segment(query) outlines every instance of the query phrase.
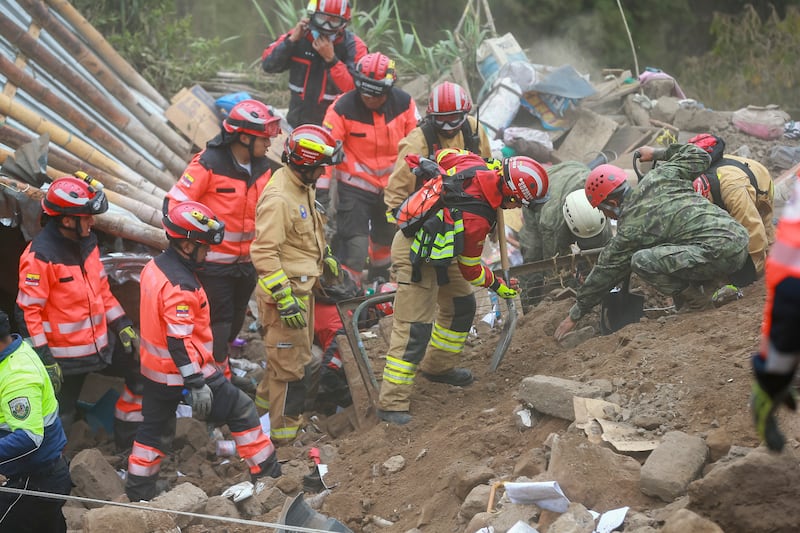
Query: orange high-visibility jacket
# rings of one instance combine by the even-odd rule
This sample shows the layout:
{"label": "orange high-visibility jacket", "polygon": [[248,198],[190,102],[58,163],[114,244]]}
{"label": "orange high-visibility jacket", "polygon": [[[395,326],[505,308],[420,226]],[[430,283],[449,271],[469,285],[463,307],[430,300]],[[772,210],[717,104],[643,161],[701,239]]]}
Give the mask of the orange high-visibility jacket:
{"label": "orange high-visibility jacket", "polygon": [[108,335],[109,323],[116,332],[130,323],[117,299],[111,293],[105,270],[101,262],[95,234],[78,242],[63,237],[55,223],[49,223],[29,244],[20,258],[18,304],[24,315],[25,327],[34,347],[47,345],[61,366],[65,375],[84,373],[102,369],[112,361]]}
{"label": "orange high-visibility jacket", "polygon": [[266,157],[256,157],[251,159],[251,174],[236,163],[228,146],[222,144],[220,135],[208,143],[206,149],[195,155],[178,181],[167,194],[168,208],[176,202],[192,200],[206,205],[225,225],[224,241],[220,244],[212,246],[205,261],[212,263],[230,264],[250,261],[250,246],[255,236],[255,209],[259,196],[271,177],[271,171]]}
{"label": "orange high-visibility jacket", "polygon": [[165,252],[147,263],[141,273],[140,336],[141,374],[150,380],[170,386],[182,386],[186,377],[200,374],[207,378],[217,371],[212,354],[212,336],[208,301],[205,292],[195,274],[183,264],[174,248],[170,248]]}

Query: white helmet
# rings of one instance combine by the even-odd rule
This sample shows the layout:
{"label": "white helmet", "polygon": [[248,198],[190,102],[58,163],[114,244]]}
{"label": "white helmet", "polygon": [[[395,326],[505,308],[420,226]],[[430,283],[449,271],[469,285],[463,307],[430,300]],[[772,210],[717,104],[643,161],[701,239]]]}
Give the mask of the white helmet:
{"label": "white helmet", "polygon": [[605,215],[597,207],[592,207],[583,189],[579,189],[568,194],[565,199],[563,206],[563,215],[568,227],[573,234],[580,238],[587,239],[596,236],[604,229],[607,220]]}

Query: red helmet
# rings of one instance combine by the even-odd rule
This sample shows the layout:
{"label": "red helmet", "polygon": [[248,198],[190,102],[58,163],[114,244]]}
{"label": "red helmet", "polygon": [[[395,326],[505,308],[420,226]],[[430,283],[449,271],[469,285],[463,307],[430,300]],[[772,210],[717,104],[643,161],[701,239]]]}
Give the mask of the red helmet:
{"label": "red helmet", "polygon": [[429,99],[426,114],[433,117],[435,126],[440,129],[446,131],[456,130],[461,127],[472,107],[472,103],[468,94],[461,86],[451,82],[447,81],[434,87],[431,92]]}
{"label": "red helmet", "polygon": [[[389,316],[393,314],[393,301],[387,301],[375,305],[375,308],[379,311],[385,316]],[[380,285],[377,292],[379,295],[392,293],[396,292],[398,287],[396,283],[392,282],[387,282]]]}
{"label": "red helmet", "polygon": [[603,164],[595,168],[589,173],[584,187],[586,196],[593,208],[597,207],[615,191],[619,188],[623,190],[628,189],[627,177],[624,170],[614,165],[608,164]]}
{"label": "red helmet", "polygon": [[702,174],[693,181],[693,187],[696,192],[710,201],[713,201],[712,193],[710,183],[706,175]]}
{"label": "red helmet", "polygon": [[386,56],[380,53],[371,53],[364,56],[357,64],[354,79],[355,85],[359,92],[368,96],[378,97],[388,93],[396,81],[395,62]]}
{"label": "red helmet", "polygon": [[282,158],[285,163],[289,163],[297,167],[315,168],[321,166],[335,165],[342,162],[344,158],[342,142],[333,138],[328,130],[320,126],[311,124],[305,124],[297,127],[291,132],[286,141]]}
{"label": "red helmet", "polygon": [[280,133],[280,117],[276,116],[272,108],[264,103],[251,99],[247,99],[239,102],[233,107],[223,121],[223,127],[226,132],[231,133],[242,133],[262,137],[274,137]]}
{"label": "red helmet", "polygon": [[502,188],[504,196],[512,197],[521,202],[523,206],[542,203],[548,200],[549,178],[544,168],[532,158],[525,156],[514,156],[506,159],[503,163],[503,179]]}
{"label": "red helmet", "polygon": [[193,201],[188,201],[175,204],[162,219],[162,224],[169,239],[185,239],[197,241],[202,244],[214,245],[222,243],[224,235],[224,223],[218,220],[212,211],[206,205]]}
{"label": "red helmet", "polygon": [[310,25],[312,29],[326,35],[332,35],[344,29],[347,25],[351,18],[351,9],[348,0],[311,0],[308,5],[307,10]]}
{"label": "red helmet", "polygon": [[71,176],[65,176],[57,179],[52,182],[41,202],[41,206],[45,214],[51,216],[67,215],[72,216],[85,216],[101,214],[107,211],[109,206],[101,184],[84,173],[78,172],[81,177]]}
{"label": "red helmet", "polygon": [[703,133],[695,136],[688,140],[688,144],[693,144],[705,150],[711,157],[711,162],[714,163],[721,159],[724,153],[725,143],[723,139],[717,136],[707,133]]}

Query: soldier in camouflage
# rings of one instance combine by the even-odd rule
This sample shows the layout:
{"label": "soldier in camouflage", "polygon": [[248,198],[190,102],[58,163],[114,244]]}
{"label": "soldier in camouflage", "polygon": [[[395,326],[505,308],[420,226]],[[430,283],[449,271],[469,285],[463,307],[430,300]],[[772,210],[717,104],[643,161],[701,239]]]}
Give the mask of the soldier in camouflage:
{"label": "soldier in camouflage", "polygon": [[[520,233],[521,252],[526,263],[548,259],[558,255],[567,255],[572,253],[571,244],[576,242],[582,250],[603,247],[611,237],[611,226],[603,223],[599,233],[591,237],[583,238],[573,233],[563,215],[563,208],[566,198],[571,192],[583,190],[590,168],[584,164],[576,161],[568,161],[554,165],[547,170],[551,180],[550,187],[550,200],[542,204],[532,205],[523,210],[524,225]],[[524,308],[535,305],[541,297],[543,281],[542,272],[520,277],[521,297]]]}
{"label": "soldier in camouflage", "polygon": [[742,267],[747,256],[748,232],[723,210],[694,193],[692,181],[711,164],[709,154],[693,145],[674,144],[665,150],[646,146],[639,149],[641,161],[664,160],[661,165],[647,173],[634,189],[628,185],[623,170],[612,165],[602,165],[590,172],[585,188],[586,195],[592,205],[601,209],[607,216],[618,220],[616,234],[606,246],[585,282],[577,291],[577,300],[555,332],[555,339],[559,340],[572,330],[579,319],[600,302],[603,296],[634,273],[665,295],[672,296],[678,310],[710,307],[711,298],[705,294],[703,283],[709,284],[725,278]]}

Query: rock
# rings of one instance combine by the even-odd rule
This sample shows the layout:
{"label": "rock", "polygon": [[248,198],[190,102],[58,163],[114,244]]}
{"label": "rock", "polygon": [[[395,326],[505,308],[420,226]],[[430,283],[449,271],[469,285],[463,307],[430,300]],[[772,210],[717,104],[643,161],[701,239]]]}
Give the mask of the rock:
{"label": "rock", "polygon": [[461,468],[457,468],[453,470],[451,485],[456,496],[462,501],[466,498],[469,493],[477,486],[488,482],[495,477],[495,472],[488,467],[479,465],[474,467],[465,466]]}
{"label": "rock", "polygon": [[605,388],[576,381],[549,376],[537,375],[524,378],[520,386],[519,395],[520,400],[533,406],[536,411],[552,416],[568,420],[575,420],[572,396],[595,398],[603,398],[606,394]]}
{"label": "rock", "polygon": [[174,445],[174,450],[180,450],[187,445],[191,446],[194,450],[198,450],[206,446],[210,442],[209,434],[206,423],[190,417],[182,417],[177,419],[176,424],[176,431]]}
{"label": "rock", "polygon": [[210,515],[234,518],[241,518],[240,514],[234,502],[226,497],[220,496],[213,496],[207,499],[204,513]]}
{"label": "rock", "polygon": [[567,511],[551,524],[547,531],[549,533],[592,533],[594,530],[594,519],[587,509],[582,505],[574,502],[569,504]]}
{"label": "rock", "polygon": [[571,349],[588,340],[594,337],[596,332],[593,326],[587,326],[586,327],[573,331],[564,336],[559,343],[564,349]]}
{"label": "rock", "polygon": [[668,518],[663,527],[660,533],[684,533],[688,532],[697,533],[725,533],[722,529],[713,522],[700,516],[693,512],[686,509],[683,509],[676,512]]}
{"label": "rock", "polygon": [[797,531],[797,518],[800,514],[800,470],[795,454],[790,452],[775,455],[764,448],[759,448],[740,459],[718,466],[704,478],[696,481],[689,486],[689,509],[711,520],[727,532],[746,531],[769,531],[773,533],[788,533]]}
{"label": "rock", "polygon": [[475,487],[468,494],[461,506],[459,513],[460,516],[467,521],[472,519],[476,514],[486,511],[491,491],[491,486],[483,484]]}
{"label": "rock", "polygon": [[79,507],[66,505],[61,508],[65,518],[68,530],[78,530],[82,528],[83,516],[89,511],[84,507]]}
{"label": "rock", "polygon": [[731,448],[732,444],[731,438],[725,429],[719,428],[710,430],[705,440],[709,450],[709,457],[711,462],[715,462],[726,456]]}
{"label": "rock", "polygon": [[607,447],[588,443],[581,433],[571,432],[554,440],[549,466],[545,475],[547,479],[557,481],[565,494],[572,501],[577,501],[597,511],[602,511],[625,506],[636,508],[645,508],[652,505],[653,501],[641,493],[639,481],[641,468],[639,462],[628,456],[617,454]]}
{"label": "rock", "polygon": [[80,451],[70,462],[70,474],[75,485],[73,491],[74,495],[103,500],[110,500],[124,494],[124,482],[117,473],[104,458],[99,450],[95,448]]}
{"label": "rock", "polygon": [[[189,483],[182,483],[171,490],[151,500],[148,505],[157,508],[188,512],[198,513],[202,512],[208,499],[207,494],[201,489]],[[181,527],[185,527],[192,521],[191,517],[177,515],[174,522]]]}
{"label": "rock", "polygon": [[669,124],[672,123],[679,108],[679,98],[669,96],[659,97],[656,103],[650,114],[653,119]]}
{"label": "rock", "polygon": [[283,505],[286,497],[280,490],[274,487],[270,487],[263,490],[259,493],[238,503],[237,506],[242,516],[250,518],[262,515],[269,512],[274,509]]}
{"label": "rock", "polygon": [[522,454],[514,467],[513,476],[520,476],[533,477],[543,472],[547,469],[547,460],[545,452],[542,448],[534,448]]}
{"label": "rock", "polygon": [[673,431],[666,433],[660,444],[648,457],[641,469],[641,490],[645,494],[659,498],[664,501],[671,502],[685,493],[688,486],[701,472],[708,454],[708,449],[704,441],[699,437],[691,436],[679,431]]}
{"label": "rock", "polygon": [[90,510],[83,515],[83,533],[140,533],[144,532],[159,533],[180,533],[181,529],[176,524],[172,517],[167,513],[149,511],[145,509],[137,509],[108,506]]}
{"label": "rock", "polygon": [[385,475],[390,475],[402,471],[405,466],[406,462],[404,457],[400,455],[396,455],[391,457],[386,461],[382,465],[382,470]]}

